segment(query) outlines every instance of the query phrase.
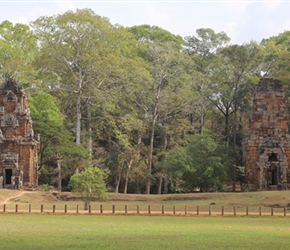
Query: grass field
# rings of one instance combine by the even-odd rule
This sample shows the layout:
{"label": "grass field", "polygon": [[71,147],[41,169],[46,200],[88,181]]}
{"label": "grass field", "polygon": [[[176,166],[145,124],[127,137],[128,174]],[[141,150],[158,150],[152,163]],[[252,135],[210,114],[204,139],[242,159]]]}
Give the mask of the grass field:
{"label": "grass field", "polygon": [[0,214],[0,224],[2,229],[0,236],[0,248],[8,250],[23,249],[137,249],[252,249],[290,249],[290,217],[285,217],[192,217],[156,216],[138,216],[132,215],[128,216],[114,215],[56,215],[24,214]]}

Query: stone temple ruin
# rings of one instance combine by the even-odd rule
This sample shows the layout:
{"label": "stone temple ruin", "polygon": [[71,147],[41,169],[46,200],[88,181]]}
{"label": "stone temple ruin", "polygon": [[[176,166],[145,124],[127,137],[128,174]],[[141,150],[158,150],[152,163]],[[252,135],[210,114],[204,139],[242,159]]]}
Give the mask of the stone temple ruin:
{"label": "stone temple ruin", "polygon": [[246,190],[252,191],[263,190],[284,190],[290,188],[290,147],[289,122],[289,116],[288,111],[283,100],[284,96],[283,86],[280,81],[272,79],[260,79],[253,97],[253,111],[251,117],[251,133],[249,137],[245,138],[243,148],[244,146],[244,155]]}
{"label": "stone temple ruin", "polygon": [[26,94],[12,78],[4,82],[0,89],[0,153],[1,157],[0,166],[0,188],[13,188],[17,189],[23,187],[28,188],[32,188],[37,186],[38,175],[37,174],[38,152],[39,142],[35,139],[28,105],[28,99]]}

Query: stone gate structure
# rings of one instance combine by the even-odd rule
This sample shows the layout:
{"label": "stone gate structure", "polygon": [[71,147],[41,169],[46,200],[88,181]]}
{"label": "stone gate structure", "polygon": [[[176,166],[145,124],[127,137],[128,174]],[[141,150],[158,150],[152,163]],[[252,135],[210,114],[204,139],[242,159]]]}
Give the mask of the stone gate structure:
{"label": "stone gate structure", "polygon": [[28,99],[26,94],[22,88],[12,79],[9,79],[4,82],[0,89],[0,154],[1,158],[0,163],[0,188],[21,188],[23,187],[32,188],[37,186],[38,174],[37,176],[38,153],[39,142],[35,139],[28,105]]}
{"label": "stone gate structure", "polygon": [[247,190],[253,191],[260,190],[280,190],[290,188],[290,146],[289,123],[289,114],[284,102],[284,94],[283,87],[280,81],[272,79],[260,79],[253,97],[253,111],[251,117],[251,133],[249,137],[245,138],[243,147],[244,151],[245,176],[246,186]]}

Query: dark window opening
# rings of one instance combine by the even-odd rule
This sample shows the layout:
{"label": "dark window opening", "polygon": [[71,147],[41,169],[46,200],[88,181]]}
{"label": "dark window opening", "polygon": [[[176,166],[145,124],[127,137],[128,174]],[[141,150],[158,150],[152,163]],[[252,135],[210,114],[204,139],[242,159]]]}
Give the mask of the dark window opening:
{"label": "dark window opening", "polygon": [[5,169],[5,184],[12,184],[11,180],[12,174],[12,169]]}
{"label": "dark window opening", "polygon": [[278,161],[277,158],[277,154],[273,153],[269,156],[268,161],[273,162],[277,162]]}
{"label": "dark window opening", "polygon": [[277,179],[277,171],[269,171],[268,174],[268,181],[269,185],[276,185],[278,184]]}

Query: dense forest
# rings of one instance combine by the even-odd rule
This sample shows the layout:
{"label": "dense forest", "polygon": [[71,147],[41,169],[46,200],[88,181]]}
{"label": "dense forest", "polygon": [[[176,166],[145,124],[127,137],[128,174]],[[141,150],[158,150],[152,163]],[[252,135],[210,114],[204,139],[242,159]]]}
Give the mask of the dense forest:
{"label": "dense forest", "polygon": [[285,100],[287,104],[290,96],[290,31],[265,39],[260,42],[250,41],[241,45],[231,44],[230,39],[224,32],[216,33],[213,29],[205,28],[197,29],[195,34],[183,38],[156,26],[145,25],[126,27],[111,24],[109,19],[100,16],[89,9],[79,9],[74,12],[70,11],[58,15],[40,17],[28,25],[19,23],[14,24],[8,20],[0,23],[0,64],[1,82],[8,78],[13,78],[28,92],[30,100],[29,104],[35,133],[40,135],[41,141],[39,157],[39,184],[51,185],[63,190],[69,190],[68,183],[71,176],[89,166],[99,167],[104,173],[108,190],[113,192],[132,193],[152,193],[191,192],[197,187],[204,191],[222,191],[224,183],[243,182],[242,140],[249,132],[249,116],[251,112],[251,97],[260,78],[265,77],[275,78],[282,81],[285,91]]}

